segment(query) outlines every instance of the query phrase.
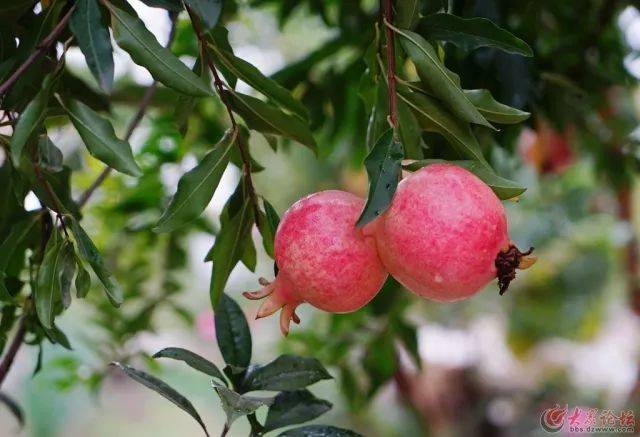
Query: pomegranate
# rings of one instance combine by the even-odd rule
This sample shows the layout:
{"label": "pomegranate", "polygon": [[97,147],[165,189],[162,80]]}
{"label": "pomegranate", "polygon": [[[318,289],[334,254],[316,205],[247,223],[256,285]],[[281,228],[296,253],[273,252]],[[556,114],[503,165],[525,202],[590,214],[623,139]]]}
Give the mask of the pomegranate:
{"label": "pomegranate", "polygon": [[275,260],[279,269],[276,279],[270,283],[261,277],[262,290],[244,293],[245,297],[252,299],[266,298],[258,312],[257,318],[268,316],[280,309],[280,327],[283,334],[288,335],[290,320],[299,323],[295,310],[298,305],[305,302],[324,311],[335,313],[343,313],[355,311],[369,302],[380,289],[388,275],[378,256],[374,238],[365,236],[355,224],[364,206],[364,201],[353,194],[335,190],[314,193],[296,202],[283,216],[275,236]]}
{"label": "pomegranate", "polygon": [[498,276],[501,295],[506,290],[510,282],[515,276],[515,268],[527,268],[535,261],[535,257],[529,257],[530,251],[523,253],[511,244],[507,231],[507,222],[503,205],[487,185],[469,171],[450,164],[434,164],[423,168],[401,181],[391,205],[385,213],[365,228],[365,235],[375,235],[379,253],[384,265],[391,275],[410,290],[421,296],[438,301],[454,301],[474,295],[491,280]]}

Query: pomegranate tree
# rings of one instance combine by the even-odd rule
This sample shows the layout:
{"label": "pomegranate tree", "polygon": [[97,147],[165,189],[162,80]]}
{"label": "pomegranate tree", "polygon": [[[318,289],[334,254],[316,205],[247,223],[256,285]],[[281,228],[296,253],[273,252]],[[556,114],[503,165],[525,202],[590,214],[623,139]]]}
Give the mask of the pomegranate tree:
{"label": "pomegranate tree", "polygon": [[388,274],[378,257],[374,238],[365,236],[355,224],[364,206],[364,201],[353,194],[341,191],[331,190],[312,194],[296,202],[283,216],[275,236],[275,260],[279,270],[276,279],[272,282],[261,279],[262,290],[244,293],[245,297],[252,299],[266,298],[258,312],[258,318],[270,315],[281,309],[280,318],[280,327],[283,334],[288,335],[290,321],[300,322],[294,311],[298,305],[305,302],[325,311],[335,313],[345,313],[355,311],[368,303],[381,288]]}

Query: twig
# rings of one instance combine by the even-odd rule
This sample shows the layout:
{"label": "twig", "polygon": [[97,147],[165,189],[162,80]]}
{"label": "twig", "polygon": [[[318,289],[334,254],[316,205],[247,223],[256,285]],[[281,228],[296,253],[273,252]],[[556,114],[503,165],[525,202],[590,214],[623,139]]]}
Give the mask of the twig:
{"label": "twig", "polygon": [[26,334],[26,314],[23,314],[19,321],[18,328],[4,357],[0,363],[0,387],[5,379],[22,344]]}
{"label": "twig", "polygon": [[10,88],[17,80],[41,55],[48,50],[65,28],[72,14],[76,7],[75,3],[67,12],[56,26],[52,30],[47,37],[46,37],[37,45],[37,49],[32,53],[5,82],[0,85],[0,97],[7,93]]}
{"label": "twig", "polygon": [[[131,120],[128,126],[124,137],[124,141],[129,141],[133,133],[143,118],[157,90],[157,82],[154,81],[146,90],[137,112]],[[88,201],[94,193],[110,175],[112,168],[107,166],[84,192],[80,196],[77,201],[79,208],[82,208]],[[171,44],[175,36],[176,28],[176,20],[174,18],[166,47],[170,47]]]}
{"label": "twig", "polygon": [[[186,7],[191,20],[193,27],[201,46],[201,55],[211,71],[214,79],[214,84],[216,91],[224,105],[229,116],[232,127],[237,130],[238,126],[227,94],[223,88],[227,87],[222,80],[211,57],[207,55],[206,50],[207,42],[197,20],[190,7]],[[260,214],[259,203],[252,180],[251,157],[248,148],[241,135],[238,135],[237,142],[243,166],[243,171],[245,178],[246,187],[253,206],[254,213],[256,224],[259,224]]]}
{"label": "twig", "polygon": [[388,88],[389,110],[389,121],[395,130],[398,126],[397,119],[397,106],[396,83],[395,47],[394,36],[394,32],[388,24],[393,23],[393,0],[384,0],[384,8],[382,13],[384,23],[386,24],[385,28],[386,32],[386,48],[387,66]]}

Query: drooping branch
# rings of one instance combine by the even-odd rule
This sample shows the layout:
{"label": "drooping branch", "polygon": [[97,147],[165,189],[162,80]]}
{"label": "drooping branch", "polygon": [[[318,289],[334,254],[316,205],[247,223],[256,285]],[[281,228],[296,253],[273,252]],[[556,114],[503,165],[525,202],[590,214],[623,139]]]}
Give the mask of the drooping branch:
{"label": "drooping branch", "polygon": [[7,80],[0,85],[0,97],[7,93],[11,87],[28,68],[44,53],[49,49],[66,27],[76,7],[75,3],[67,12],[60,21],[44,39],[37,45],[37,49],[21,64]]}

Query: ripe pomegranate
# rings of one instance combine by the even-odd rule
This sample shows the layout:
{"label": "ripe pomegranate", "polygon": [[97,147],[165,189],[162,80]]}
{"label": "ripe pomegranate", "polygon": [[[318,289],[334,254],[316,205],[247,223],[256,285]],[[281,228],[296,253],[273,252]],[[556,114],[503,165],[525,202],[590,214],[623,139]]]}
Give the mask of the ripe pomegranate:
{"label": "ripe pomegranate", "polygon": [[536,258],[528,257],[532,249],[523,253],[510,243],[504,207],[488,186],[467,170],[450,164],[434,164],[423,168],[401,181],[391,205],[385,213],[365,228],[365,235],[375,235],[379,253],[384,265],[391,275],[410,290],[421,296],[438,301],[454,301],[474,295],[491,280],[498,275],[501,295],[507,288],[509,283],[515,276],[515,267],[525,268],[531,265]]}
{"label": "ripe pomegranate", "polygon": [[364,206],[364,201],[353,194],[335,190],[314,193],[296,202],[283,216],[275,236],[275,260],[279,269],[276,279],[271,283],[261,278],[262,290],[244,293],[245,297],[252,299],[267,298],[259,309],[257,318],[268,316],[281,309],[280,327],[283,334],[288,335],[290,320],[299,323],[295,310],[299,304],[306,302],[322,310],[334,313],[343,313],[355,311],[370,301],[383,285],[387,274],[378,256],[374,238],[365,237],[361,229],[356,228],[355,224]]}

